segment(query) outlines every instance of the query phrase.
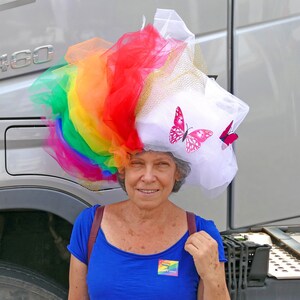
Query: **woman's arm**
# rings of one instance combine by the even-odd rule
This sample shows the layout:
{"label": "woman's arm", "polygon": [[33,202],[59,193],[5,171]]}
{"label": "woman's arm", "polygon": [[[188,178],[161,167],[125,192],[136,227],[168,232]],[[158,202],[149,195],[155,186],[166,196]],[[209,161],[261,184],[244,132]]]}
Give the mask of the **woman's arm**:
{"label": "woman's arm", "polygon": [[224,267],[224,263],[219,262],[218,249],[218,244],[210,235],[203,231],[195,233],[189,237],[185,245],[185,250],[189,252],[193,257],[196,269],[200,277],[200,282],[198,290],[198,300],[230,300],[230,298],[226,284]]}
{"label": "woman's arm", "polygon": [[223,270],[223,274],[220,278],[215,281],[210,281],[204,282],[204,280],[200,280],[199,288],[198,289],[198,295],[197,300],[208,300],[213,299],[213,300],[217,299],[224,300],[230,300],[230,298],[227,287],[225,279],[224,263],[220,263],[220,266]]}
{"label": "woman's arm", "polygon": [[68,300],[88,300],[89,298],[87,288],[86,280],[87,270],[87,266],[71,254],[70,266],[69,277],[69,293]]}

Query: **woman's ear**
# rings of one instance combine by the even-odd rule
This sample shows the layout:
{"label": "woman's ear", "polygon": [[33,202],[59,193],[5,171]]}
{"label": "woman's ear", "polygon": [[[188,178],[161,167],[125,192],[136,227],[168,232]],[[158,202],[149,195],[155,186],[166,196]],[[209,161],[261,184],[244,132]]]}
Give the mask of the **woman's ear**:
{"label": "woman's ear", "polygon": [[175,179],[176,181],[180,181],[182,178],[181,172],[177,169],[179,168],[176,168],[175,175]]}
{"label": "woman's ear", "polygon": [[118,169],[119,177],[120,179],[124,180],[125,178],[125,168],[120,168]]}

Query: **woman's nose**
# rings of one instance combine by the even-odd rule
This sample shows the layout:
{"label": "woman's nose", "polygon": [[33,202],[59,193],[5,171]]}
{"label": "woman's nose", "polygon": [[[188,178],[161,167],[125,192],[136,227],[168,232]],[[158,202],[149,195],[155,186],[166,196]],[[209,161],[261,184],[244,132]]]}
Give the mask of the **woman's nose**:
{"label": "woman's nose", "polygon": [[147,166],[144,170],[144,172],[142,176],[142,180],[147,182],[151,182],[155,180],[156,177],[155,176],[153,168],[150,165],[148,168]]}

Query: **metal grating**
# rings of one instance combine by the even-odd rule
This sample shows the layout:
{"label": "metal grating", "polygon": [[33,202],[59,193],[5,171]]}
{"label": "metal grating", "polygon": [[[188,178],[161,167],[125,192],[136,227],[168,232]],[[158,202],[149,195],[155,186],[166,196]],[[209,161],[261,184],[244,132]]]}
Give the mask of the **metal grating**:
{"label": "metal grating", "polygon": [[[268,276],[274,277],[278,279],[300,279],[300,260],[294,255],[290,252],[286,250],[286,247],[282,246],[282,247],[272,243],[271,237],[268,234],[259,232],[261,233],[246,233],[245,235],[247,239],[259,244],[267,244],[272,247],[270,251]],[[296,240],[299,240],[299,235],[291,234],[290,236]]]}

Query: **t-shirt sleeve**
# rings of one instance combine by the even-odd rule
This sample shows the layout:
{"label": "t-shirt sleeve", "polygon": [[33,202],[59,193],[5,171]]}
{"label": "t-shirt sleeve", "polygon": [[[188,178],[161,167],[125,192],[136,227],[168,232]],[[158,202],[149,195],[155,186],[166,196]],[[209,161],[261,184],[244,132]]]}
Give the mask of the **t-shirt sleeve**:
{"label": "t-shirt sleeve", "polygon": [[74,224],[71,236],[69,245],[67,247],[70,253],[82,262],[87,265],[88,263],[88,240],[96,209],[98,205],[88,208],[84,209],[78,216]]}
{"label": "t-shirt sleeve", "polygon": [[227,262],[227,259],[225,255],[223,243],[222,238],[215,224],[212,220],[206,220],[198,216],[196,218],[196,223],[197,229],[198,231],[203,230],[206,232],[217,241],[218,245],[219,259],[220,262]]}

